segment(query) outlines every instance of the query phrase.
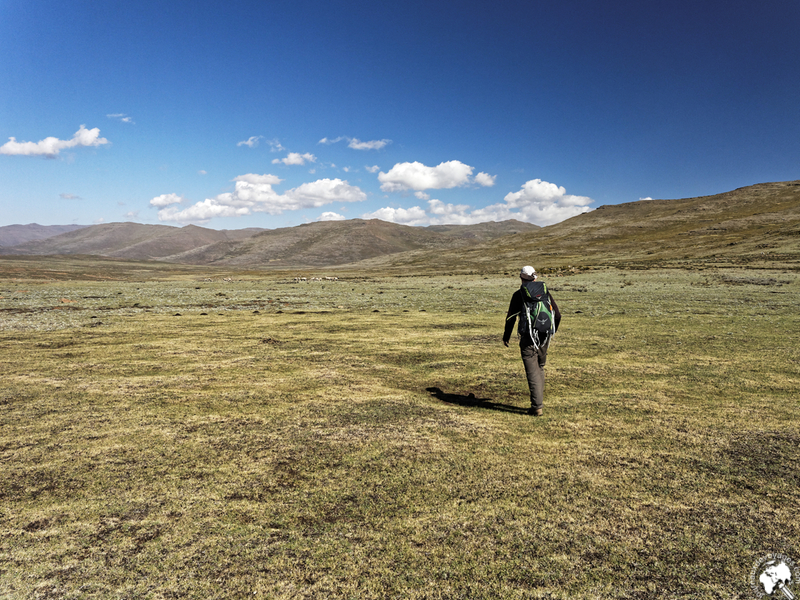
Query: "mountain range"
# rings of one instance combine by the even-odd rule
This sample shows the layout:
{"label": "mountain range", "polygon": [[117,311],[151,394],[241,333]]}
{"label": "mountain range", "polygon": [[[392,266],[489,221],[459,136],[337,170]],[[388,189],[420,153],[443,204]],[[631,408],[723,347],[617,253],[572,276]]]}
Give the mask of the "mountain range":
{"label": "mountain range", "polygon": [[605,206],[544,228],[514,220],[470,225],[413,227],[376,220],[327,221],[276,229],[215,230],[191,225],[183,227],[129,223],[115,223],[87,226],[59,226],[48,228],[36,225],[0,227],[0,254],[27,255],[91,255],[132,260],[153,260],[190,265],[222,266],[239,268],[360,266],[395,271],[411,268],[426,269],[494,271],[518,267],[522,263],[558,265],[582,264],[673,264],[686,260],[743,264],[750,262],[775,266],[800,265],[800,181],[759,184],[716,195],[674,200],[648,200]]}
{"label": "mountain range", "polygon": [[[164,225],[147,225],[128,222],[93,225],[41,239],[41,226],[29,226],[37,238],[9,246],[0,247],[0,254],[23,255],[91,255],[132,260],[155,260],[185,264],[248,267],[320,265],[325,266],[347,264],[378,257],[411,251],[460,249],[500,237],[541,229],[535,225],[512,220],[471,225],[445,225],[425,227],[414,227],[374,220],[353,219],[346,221],[327,221],[271,230],[265,229],[215,230],[192,225],[178,228]],[[17,237],[21,237],[20,226],[12,226]],[[1,240],[4,228],[0,228]]]}
{"label": "mountain range", "polygon": [[0,252],[5,247],[11,247],[28,242],[46,239],[52,237],[86,227],[85,225],[63,225],[45,226],[34,223],[24,225],[19,224],[0,227]]}

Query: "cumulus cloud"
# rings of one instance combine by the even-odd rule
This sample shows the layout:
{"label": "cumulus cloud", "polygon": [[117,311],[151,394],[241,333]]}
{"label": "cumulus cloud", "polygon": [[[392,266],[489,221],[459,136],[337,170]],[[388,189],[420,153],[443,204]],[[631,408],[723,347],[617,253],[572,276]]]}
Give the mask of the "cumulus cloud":
{"label": "cumulus cloud", "polygon": [[588,205],[592,202],[591,198],[581,196],[567,195],[564,187],[538,179],[527,181],[522,187],[520,191],[507,194],[504,198],[505,203],[511,208],[515,208],[527,211],[545,211],[555,210],[574,212],[568,216],[588,211]]}
{"label": "cumulus cloud", "polygon": [[354,202],[366,200],[366,194],[356,186],[349,185],[347,181],[343,181],[339,179],[325,179],[303,184],[286,192],[285,197],[291,200],[285,204],[286,210],[293,210],[304,208],[317,207],[336,202]]}
{"label": "cumulus cloud", "polygon": [[68,200],[83,200],[80,196],[68,193],[63,193],[59,194],[60,198]]}
{"label": "cumulus cloud", "polygon": [[430,219],[425,210],[417,206],[407,209],[386,207],[370,213],[365,213],[361,218],[368,219],[378,219],[390,222],[407,225],[425,225],[430,224]]}
{"label": "cumulus cloud", "polygon": [[259,145],[259,141],[264,136],[252,136],[246,140],[238,142],[236,146],[248,146],[249,148],[253,148]]}
{"label": "cumulus cloud", "polygon": [[150,201],[150,205],[156,207],[163,207],[175,204],[181,203],[184,199],[179,195],[172,193],[168,194],[163,194],[153,198]]}
{"label": "cumulus cloud", "polygon": [[[359,188],[339,179],[322,179],[304,184],[280,194],[272,187],[284,181],[273,175],[245,174],[234,179],[234,191],[218,195],[185,208],[165,204],[158,214],[160,221],[173,221],[181,223],[202,223],[216,217],[242,216],[260,212],[276,215],[286,211],[313,208],[336,202],[356,202],[365,200],[367,195]],[[170,197],[175,195],[165,194]]]}
{"label": "cumulus cloud", "polygon": [[325,211],[315,220],[319,222],[322,221],[337,221],[346,220],[346,216],[336,213],[337,212]]}
{"label": "cumulus cloud", "polygon": [[17,142],[15,137],[10,137],[8,142],[0,147],[0,154],[11,155],[42,156],[53,158],[59,154],[61,150],[81,146],[98,146],[110,143],[107,139],[99,137],[100,128],[87,129],[83,124],[70,140],[61,140],[55,137],[48,137],[38,142]]}
{"label": "cumulus cloud", "polygon": [[284,159],[275,159],[271,162],[274,164],[278,164],[282,163],[286,165],[303,165],[307,162],[316,163],[317,157],[309,153],[302,154],[294,152],[290,152]]}
{"label": "cumulus cloud", "polygon": [[275,139],[269,140],[268,139],[266,143],[270,146],[270,152],[280,152],[286,149],[282,145],[277,138]]}
{"label": "cumulus cloud", "polygon": [[429,214],[434,215],[433,220],[439,223],[445,223],[468,224],[481,221],[473,221],[470,212],[470,205],[446,203],[436,199],[428,201],[429,210]]}
{"label": "cumulus cloud", "polygon": [[441,163],[435,167],[430,167],[418,162],[396,163],[388,173],[380,172],[377,179],[381,182],[381,190],[387,192],[411,190],[420,191],[431,189],[446,189],[468,185],[474,168],[456,160]]}
{"label": "cumulus cloud", "polygon": [[480,172],[475,176],[474,180],[476,184],[486,187],[492,187],[495,183],[496,176],[492,176],[484,172]]}
{"label": "cumulus cloud", "polygon": [[[397,223],[414,225],[449,224],[472,224],[513,219],[544,226],[556,223],[591,210],[589,205],[594,201],[588,197],[567,194],[565,188],[536,178],[525,183],[518,192],[513,192],[506,195],[502,203],[498,203],[482,208],[474,209],[468,205],[445,203],[437,199],[428,200],[427,211],[418,206],[407,209],[384,208],[369,214],[366,218],[376,218]],[[421,200],[426,198],[418,195]]]}
{"label": "cumulus cloud", "polygon": [[375,166],[365,166],[365,169],[370,173],[375,173],[379,171],[380,169],[381,168],[377,165],[373,165]]}
{"label": "cumulus cloud", "polygon": [[428,200],[430,199],[430,195],[425,192],[419,191],[414,193],[415,197],[416,197],[421,200]]}

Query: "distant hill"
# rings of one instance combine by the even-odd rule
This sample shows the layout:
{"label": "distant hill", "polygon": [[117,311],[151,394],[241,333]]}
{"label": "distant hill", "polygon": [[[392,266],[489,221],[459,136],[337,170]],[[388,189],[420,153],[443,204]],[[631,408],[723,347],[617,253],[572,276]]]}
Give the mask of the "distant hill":
{"label": "distant hill", "polygon": [[344,221],[328,221],[306,224],[294,227],[263,231],[240,242],[225,242],[207,246],[169,257],[170,261],[182,263],[247,267],[280,266],[327,266],[348,264],[367,259],[423,249],[446,249],[461,248],[506,235],[539,229],[534,225],[515,221],[465,226],[451,226],[439,231],[429,227],[413,227],[376,220],[353,219]]}
{"label": "distant hill", "polygon": [[538,226],[513,220],[475,225],[450,225],[430,227],[412,227],[376,220],[353,219],[345,221],[328,221],[272,230],[252,229],[218,231],[190,225],[180,228],[162,225],[144,225],[133,223],[116,223],[97,225],[43,240],[34,241],[2,250],[7,254],[61,255],[68,254],[92,255],[137,260],[159,260],[186,264],[248,267],[283,266],[326,266],[346,264],[377,257],[417,250],[462,248],[507,235],[538,230]]}
{"label": "distant hill", "polygon": [[45,226],[34,223],[25,225],[19,224],[4,226],[0,226],[0,247],[11,247],[28,242],[45,239],[86,227],[85,225],[63,225]]}
{"label": "distant hill", "polygon": [[571,264],[676,264],[683,260],[718,261],[741,264],[756,262],[766,266],[773,265],[800,264],[800,181],[759,184],[716,195],[674,200],[648,200],[605,206],[533,232],[504,237],[489,244],[483,243],[454,252],[448,251],[393,256],[371,261],[362,267],[404,270],[413,266],[419,268],[491,271],[515,269],[524,264],[563,266]]}
{"label": "distant hill", "polygon": [[51,255],[80,254],[141,260],[156,260],[207,245],[225,241],[237,241],[263,231],[255,228],[231,231],[220,231],[190,225],[182,228],[162,225],[147,225],[127,222],[94,225],[45,239],[33,241],[2,250],[5,254]]}

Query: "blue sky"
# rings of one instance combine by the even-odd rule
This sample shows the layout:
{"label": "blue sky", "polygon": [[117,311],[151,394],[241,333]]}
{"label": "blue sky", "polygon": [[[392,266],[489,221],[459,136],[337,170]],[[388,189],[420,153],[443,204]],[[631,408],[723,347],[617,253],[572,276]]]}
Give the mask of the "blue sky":
{"label": "blue sky", "polygon": [[179,225],[194,223],[218,229],[291,226],[322,219],[379,218],[407,224],[466,223],[513,218],[547,225],[600,206],[649,198],[680,198],[713,194],[761,182],[800,179],[800,4],[797,0],[717,1],[461,1],[174,1],[0,0],[0,225],[37,222],[44,225],[125,221]]}

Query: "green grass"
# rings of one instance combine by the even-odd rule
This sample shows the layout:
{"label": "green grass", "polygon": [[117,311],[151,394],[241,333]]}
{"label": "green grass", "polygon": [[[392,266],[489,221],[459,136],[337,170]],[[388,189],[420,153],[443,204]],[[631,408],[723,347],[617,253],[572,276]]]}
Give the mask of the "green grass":
{"label": "green grass", "polygon": [[516,277],[367,277],[298,284],[283,276],[249,276],[233,282],[191,280],[183,273],[171,281],[1,281],[0,286],[0,359],[3,376],[0,412],[0,598],[749,598],[748,575],[755,560],[777,551],[799,560],[800,360],[800,298],[797,273],[599,269],[548,280],[565,318],[548,357],[544,418],[527,417],[527,391],[518,350],[501,345],[502,325]]}

